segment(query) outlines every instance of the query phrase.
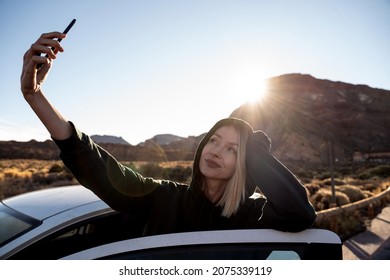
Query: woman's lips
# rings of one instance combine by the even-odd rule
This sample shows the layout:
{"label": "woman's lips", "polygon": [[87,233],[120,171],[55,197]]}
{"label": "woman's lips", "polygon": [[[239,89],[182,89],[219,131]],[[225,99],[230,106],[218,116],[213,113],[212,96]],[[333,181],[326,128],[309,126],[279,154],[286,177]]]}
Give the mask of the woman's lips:
{"label": "woman's lips", "polygon": [[211,168],[221,168],[221,165],[220,165],[215,161],[211,159],[206,159],[206,161],[207,165]]}

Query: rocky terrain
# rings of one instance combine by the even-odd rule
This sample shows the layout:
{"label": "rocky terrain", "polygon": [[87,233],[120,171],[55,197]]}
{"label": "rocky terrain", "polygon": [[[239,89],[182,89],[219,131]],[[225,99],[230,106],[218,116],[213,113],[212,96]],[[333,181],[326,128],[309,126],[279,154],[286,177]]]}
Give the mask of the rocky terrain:
{"label": "rocky terrain", "polygon": [[315,163],[326,161],[331,147],[335,158],[339,161],[348,161],[352,160],[354,153],[390,152],[390,117],[389,113],[390,97],[390,90],[377,89],[364,85],[354,85],[341,82],[336,82],[316,79],[310,75],[288,74],[269,79],[268,92],[266,96],[259,104],[244,104],[230,115],[247,120],[254,128],[265,131],[271,138],[273,142],[273,153],[281,159],[302,161]]}

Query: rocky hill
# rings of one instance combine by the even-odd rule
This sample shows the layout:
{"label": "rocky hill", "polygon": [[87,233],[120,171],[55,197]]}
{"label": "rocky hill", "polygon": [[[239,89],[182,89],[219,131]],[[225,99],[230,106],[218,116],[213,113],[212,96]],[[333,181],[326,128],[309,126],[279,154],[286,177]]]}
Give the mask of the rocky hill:
{"label": "rocky hill", "polygon": [[32,140],[27,142],[9,141],[0,141],[0,159],[36,159],[47,160],[58,159],[58,149],[53,141],[49,140],[42,142]]}
{"label": "rocky hill", "polygon": [[268,92],[266,96],[261,102],[254,104],[245,104],[234,111],[231,115],[247,120],[256,129],[264,130],[271,138],[273,143],[272,151],[279,159],[319,163],[326,162],[329,151],[328,147],[332,147],[336,159],[340,161],[352,160],[354,152],[390,152],[390,116],[389,112],[390,90],[377,89],[364,85],[356,85],[317,79],[309,75],[295,74],[288,74],[269,79]]}
{"label": "rocky hill", "polygon": [[[231,116],[237,117],[247,120],[254,128],[265,131],[272,140],[272,153],[283,161],[297,161],[309,164],[327,164],[329,152],[333,151],[335,158],[342,162],[352,160],[354,153],[386,152],[390,154],[390,116],[389,112],[390,98],[390,90],[377,89],[364,85],[354,85],[346,83],[317,79],[309,75],[295,74],[287,74],[269,79],[268,92],[265,97],[257,103],[250,103],[244,104],[232,112]],[[168,135],[158,135],[136,146],[131,145],[121,138],[115,137],[115,144],[112,137],[96,138],[94,139],[120,160],[127,161],[159,161],[192,160],[196,147],[204,134],[185,138],[167,134]],[[24,142],[6,141],[0,141],[0,158],[23,158],[58,159],[58,150],[52,141],[39,142],[35,141]],[[118,138],[124,141],[117,142]]]}
{"label": "rocky hill", "polygon": [[156,135],[150,139],[146,140],[145,142],[141,142],[139,145],[143,146],[148,145],[148,143],[152,142],[159,145],[168,145],[175,142],[185,139],[186,138],[170,134],[158,134],[160,135]]}
{"label": "rocky hill", "polygon": [[121,137],[114,136],[108,135],[92,135],[91,137],[95,142],[100,144],[107,143],[115,144],[130,145],[130,143],[129,143]]}

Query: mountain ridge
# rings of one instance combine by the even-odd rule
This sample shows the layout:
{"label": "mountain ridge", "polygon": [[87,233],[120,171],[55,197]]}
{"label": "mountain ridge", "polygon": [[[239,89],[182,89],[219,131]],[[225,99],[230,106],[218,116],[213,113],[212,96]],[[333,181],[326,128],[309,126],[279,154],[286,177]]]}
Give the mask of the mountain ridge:
{"label": "mountain ridge", "polygon": [[96,134],[90,136],[93,141],[99,144],[109,143],[113,144],[117,144],[130,145],[130,143],[126,141],[126,140],[119,136],[107,135],[96,135]]}
{"label": "mountain ridge", "polygon": [[[355,152],[390,151],[390,117],[387,109],[390,102],[390,90],[372,88],[366,85],[355,85],[342,82],[323,79],[317,79],[307,74],[292,73],[270,78],[268,82],[268,94],[258,103],[244,103],[232,112],[230,116],[241,118],[249,122],[255,129],[265,131],[270,137],[272,141],[272,153],[282,161],[296,161],[315,164],[327,164],[330,148],[336,159],[340,161],[351,161]],[[182,160],[192,160],[195,151],[200,140],[204,134],[198,136],[182,137],[171,134],[159,134],[135,146],[131,145],[124,139],[120,137],[106,136],[121,143],[98,142],[120,160],[153,160],[157,161]],[[51,158],[58,155],[55,145],[48,140],[40,144],[33,140],[28,142],[0,141],[0,158],[19,157],[39,157]],[[44,152],[44,145],[51,152]]]}

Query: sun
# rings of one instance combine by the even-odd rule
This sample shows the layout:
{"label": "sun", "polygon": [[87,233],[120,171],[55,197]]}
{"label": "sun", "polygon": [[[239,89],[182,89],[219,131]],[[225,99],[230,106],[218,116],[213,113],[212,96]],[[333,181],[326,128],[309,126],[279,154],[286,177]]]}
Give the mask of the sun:
{"label": "sun", "polygon": [[262,101],[265,97],[268,91],[268,80],[259,78],[255,83],[253,86],[254,90],[253,89],[253,93],[248,95],[248,102],[257,102]]}
{"label": "sun", "polygon": [[241,102],[247,102],[251,103],[260,102],[264,99],[268,91],[268,80],[257,71],[253,71],[246,70],[248,71],[243,71],[238,74],[235,81],[236,87],[236,93]]}

